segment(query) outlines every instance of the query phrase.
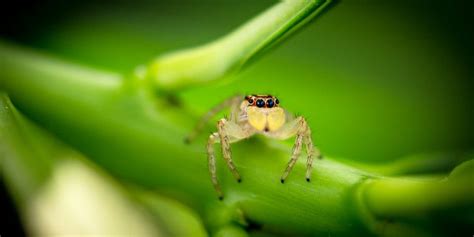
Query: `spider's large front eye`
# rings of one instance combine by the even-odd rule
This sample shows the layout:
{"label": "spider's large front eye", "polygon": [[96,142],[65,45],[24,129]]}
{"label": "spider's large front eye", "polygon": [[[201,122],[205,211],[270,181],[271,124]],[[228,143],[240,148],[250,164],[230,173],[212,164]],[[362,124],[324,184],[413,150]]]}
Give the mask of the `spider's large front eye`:
{"label": "spider's large front eye", "polygon": [[266,102],[268,108],[272,108],[274,106],[274,102],[273,99],[268,99]]}
{"label": "spider's large front eye", "polygon": [[264,103],[263,99],[258,99],[256,102],[256,106],[260,108],[264,107],[265,105],[265,101]]}

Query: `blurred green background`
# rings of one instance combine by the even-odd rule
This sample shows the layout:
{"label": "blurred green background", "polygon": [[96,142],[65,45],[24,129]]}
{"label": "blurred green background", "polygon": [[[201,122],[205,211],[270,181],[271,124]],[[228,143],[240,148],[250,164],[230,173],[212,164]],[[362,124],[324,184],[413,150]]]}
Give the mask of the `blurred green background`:
{"label": "blurred green background", "polygon": [[[415,153],[468,150],[474,149],[474,99],[471,93],[474,89],[474,32],[472,28],[474,17],[473,4],[462,1],[416,1],[339,0],[324,14],[274,50],[264,56],[237,75],[231,75],[230,82],[203,86],[179,93],[184,103],[199,115],[224,99],[237,93],[271,93],[277,96],[287,110],[306,116],[313,131],[315,142],[327,156],[356,161],[380,163]],[[162,53],[203,44],[224,35],[273,4],[275,1],[51,1],[37,2],[17,2],[0,10],[0,37],[18,44],[41,50],[71,62],[130,75],[136,66],[146,63]]]}

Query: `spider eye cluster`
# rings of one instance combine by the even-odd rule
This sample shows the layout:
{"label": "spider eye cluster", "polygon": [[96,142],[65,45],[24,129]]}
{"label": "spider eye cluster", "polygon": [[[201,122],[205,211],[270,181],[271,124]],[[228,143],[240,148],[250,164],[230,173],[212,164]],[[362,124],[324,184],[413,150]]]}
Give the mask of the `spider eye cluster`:
{"label": "spider eye cluster", "polygon": [[276,97],[269,95],[252,95],[244,97],[246,98],[244,99],[247,100],[249,106],[255,106],[259,108],[271,108],[275,107],[279,105],[279,101]]}

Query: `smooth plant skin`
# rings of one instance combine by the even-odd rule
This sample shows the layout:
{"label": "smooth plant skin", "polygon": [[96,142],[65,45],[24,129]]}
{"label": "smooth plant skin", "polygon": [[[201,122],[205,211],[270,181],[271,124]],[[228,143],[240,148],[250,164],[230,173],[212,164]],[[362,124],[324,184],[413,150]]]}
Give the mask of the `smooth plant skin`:
{"label": "smooth plant skin", "polygon": [[[457,229],[468,232],[465,228],[473,225],[474,192],[471,180],[474,172],[471,160],[457,167],[450,176],[418,177],[384,177],[377,167],[365,170],[337,162],[330,158],[315,161],[312,181],[308,183],[303,179],[305,170],[302,158],[285,183],[281,185],[279,176],[286,165],[291,147],[278,142],[255,138],[234,146],[233,153],[237,167],[245,179],[238,185],[227,171],[217,173],[227,196],[221,203],[216,197],[208,176],[204,151],[204,142],[197,141],[190,145],[183,144],[183,139],[198,119],[183,105],[177,105],[166,97],[156,94],[157,90],[168,91],[219,78],[235,67],[199,69],[203,72],[197,77],[189,78],[184,65],[188,65],[187,55],[193,55],[192,51],[169,61],[171,66],[161,69],[153,65],[168,64],[159,61],[129,77],[74,65],[6,43],[0,43],[0,66],[2,73],[0,80],[0,88],[8,93],[15,105],[27,116],[79,150],[92,160],[122,180],[181,201],[196,210],[204,221],[211,234],[222,235],[229,232],[238,237],[246,233],[241,229],[250,227],[250,233],[274,233],[282,235],[308,235],[357,236],[371,235],[396,236],[428,236],[443,235]],[[264,36],[253,41],[252,50],[230,59],[230,65],[242,65],[262,45],[270,45]],[[408,173],[413,170],[421,170],[419,164],[415,162],[384,170],[389,174]],[[451,223],[446,233],[439,231],[433,223]],[[169,79],[160,79],[160,70],[169,70]],[[461,221],[450,221],[455,209]],[[218,157],[220,171],[225,169],[223,161]],[[465,160],[472,159],[472,153],[461,158]],[[427,166],[435,174],[438,169]]]}
{"label": "smooth plant skin", "polygon": [[145,77],[150,80],[155,84],[158,90],[175,90],[194,85],[208,82],[219,79],[231,72],[240,69],[257,56],[282,40],[294,31],[320,13],[326,7],[330,4],[331,0],[283,0],[239,28],[227,35],[215,41],[209,43],[205,45],[194,48],[171,53],[160,57],[151,63],[146,70]]}
{"label": "smooth plant skin", "polygon": [[29,235],[40,236],[62,235],[67,234],[108,235],[173,236],[207,236],[200,221],[192,211],[177,202],[149,192],[144,191],[138,188],[124,187],[88,161],[79,153],[71,149],[40,128],[33,124],[20,113],[15,108],[5,93],[0,93],[0,149],[2,153],[2,159],[1,168],[3,181],[8,187],[13,196],[27,231]]}
{"label": "smooth plant skin", "polygon": [[[333,161],[329,157],[315,163],[312,183],[293,177],[304,176],[304,164],[298,163],[288,181],[283,186],[279,181],[279,175],[287,161],[290,147],[255,139],[236,145],[234,151],[237,167],[246,179],[238,185],[226,171],[218,174],[227,195],[223,202],[218,202],[209,180],[202,144],[185,145],[182,140],[196,120],[182,114],[190,114],[184,109],[171,104],[165,98],[156,98],[146,85],[119,78],[110,73],[100,72],[71,65],[3,43],[0,49],[1,53],[10,57],[2,57],[2,66],[7,69],[1,81],[3,88],[8,91],[15,104],[36,121],[52,131],[68,143],[72,144],[89,157],[121,179],[170,195],[198,210],[210,229],[217,230],[231,222],[245,224],[251,222],[263,226],[262,231],[292,234],[316,234],[331,233],[335,235],[378,233],[406,234],[419,235],[421,230],[414,224],[405,224],[401,228],[397,218],[403,220],[412,213],[412,208],[403,206],[411,204],[411,194],[420,198],[435,197],[432,192],[450,194],[440,198],[439,202],[444,203],[442,211],[460,208],[471,211],[474,199],[472,187],[467,178],[438,185],[439,179],[427,179],[421,186],[427,185],[428,189],[404,188],[410,178],[391,179],[387,180],[389,186],[397,185],[401,190],[397,190],[398,197],[408,199],[392,200],[382,193],[386,192],[385,178]],[[421,218],[429,221],[431,208],[437,211],[436,200],[422,210]],[[382,208],[385,202],[392,208],[402,211],[393,216],[393,211]],[[375,218],[371,208],[383,219]],[[461,173],[469,174],[473,171],[468,169]],[[77,77],[78,73],[89,77]],[[419,205],[425,204],[421,198]],[[423,229],[429,235],[429,229]],[[75,107],[70,111],[65,108]]]}
{"label": "smooth plant skin", "polygon": [[[87,71],[89,75],[97,73],[98,77],[89,76],[87,81],[64,76],[53,78],[54,71],[47,72],[43,69],[59,66],[53,61],[47,61],[34,54],[16,49],[17,57],[12,54],[7,61],[2,61],[7,68],[12,68],[13,64],[24,62],[23,57],[30,59],[38,58],[43,63],[41,68],[27,67],[34,77],[17,77],[14,72],[7,73],[9,79],[1,82],[18,106],[24,111],[33,111],[37,121],[56,133],[61,138],[75,146],[98,163],[125,180],[168,193],[196,208],[207,221],[209,226],[216,225],[216,230],[236,217],[240,222],[251,221],[264,224],[269,231],[308,234],[329,229],[335,232],[365,231],[363,226],[353,225],[359,221],[356,214],[338,215],[346,210],[347,195],[341,195],[354,184],[361,180],[363,174],[346,166],[326,160],[316,165],[312,183],[308,183],[303,179],[289,179],[283,187],[278,178],[288,159],[289,147],[273,148],[256,139],[234,147],[234,155],[241,158],[236,166],[247,179],[240,184],[235,184],[232,177],[223,172],[218,174],[227,196],[223,203],[218,200],[210,183],[202,144],[187,145],[182,142],[187,131],[194,125],[195,119],[182,115],[189,113],[181,108],[167,104],[166,100],[157,98],[150,92],[128,81],[124,81],[123,87],[112,87],[114,81],[105,84],[100,78],[114,78],[106,73]],[[68,85],[78,95],[90,90],[81,88],[91,86],[99,93],[92,100],[87,96],[69,97],[70,91],[56,91],[48,85],[50,82],[58,87]],[[304,176],[304,169],[299,169],[298,164],[293,173],[294,177]],[[62,67],[64,71],[70,70],[72,76],[82,69]],[[227,220],[219,216],[222,211],[231,213]],[[321,195],[321,193],[339,193],[338,201],[331,195]],[[61,109],[64,105],[76,107],[75,111]],[[263,157],[271,157],[275,162],[270,165]],[[48,83],[40,78],[49,77]],[[41,106],[35,103],[47,104],[52,106]],[[116,78],[118,86],[121,79]],[[338,175],[334,175],[339,168]],[[220,169],[224,168],[221,162]],[[7,49],[2,47],[2,52]],[[307,216],[302,213],[312,214]],[[22,64],[22,68],[28,65]]]}

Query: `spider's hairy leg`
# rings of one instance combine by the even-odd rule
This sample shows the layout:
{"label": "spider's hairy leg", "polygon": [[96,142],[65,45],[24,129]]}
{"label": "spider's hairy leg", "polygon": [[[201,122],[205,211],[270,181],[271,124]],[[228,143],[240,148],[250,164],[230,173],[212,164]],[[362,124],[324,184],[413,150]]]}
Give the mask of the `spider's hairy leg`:
{"label": "spider's hairy leg", "polygon": [[241,177],[234,165],[232,158],[232,155],[230,147],[230,143],[238,141],[251,135],[250,133],[237,124],[231,121],[224,119],[219,120],[217,125],[218,129],[218,133],[220,137],[222,152],[223,157],[236,180],[241,183]]}
{"label": "spider's hairy leg", "polygon": [[300,131],[298,133],[302,134],[304,137],[304,141],[306,146],[307,156],[307,160],[306,181],[310,183],[312,170],[313,162],[313,158],[315,154],[318,159],[322,158],[320,150],[316,147],[315,147],[313,143],[311,134],[311,130],[308,124],[304,118],[300,116],[301,120],[300,127],[298,131]]}
{"label": "spider's hairy leg", "polygon": [[291,158],[284,173],[281,178],[281,182],[283,183],[291,171],[296,162],[299,157],[301,150],[302,144],[304,143],[306,147],[307,155],[307,164],[306,179],[309,183],[311,176],[314,154],[316,154],[319,159],[321,157],[319,149],[315,148],[312,141],[311,135],[311,131],[306,121],[303,117],[300,116],[290,120],[283,128],[278,131],[274,133],[273,137],[279,139],[286,139],[296,135],[295,143],[293,149]]}
{"label": "spider's hairy leg", "polygon": [[225,100],[221,103],[217,105],[210,110],[203,116],[201,118],[194,128],[184,139],[185,143],[190,143],[201,133],[205,126],[208,122],[211,119],[218,113],[223,110],[230,107],[235,107],[239,104],[242,99],[242,95],[236,95]]}
{"label": "spider's hairy leg", "polygon": [[230,145],[232,143],[248,137],[254,134],[253,130],[243,128],[234,122],[224,119],[220,119],[217,125],[218,131],[210,135],[207,147],[208,154],[209,170],[211,175],[211,179],[215,189],[218,194],[220,199],[222,199],[223,195],[219,184],[217,179],[216,172],[215,156],[213,144],[220,142],[221,143],[222,153],[224,159],[227,165],[238,182],[241,182],[241,177],[236,168],[233,162],[231,154]]}
{"label": "spider's hairy leg", "polygon": [[307,162],[306,179],[307,182],[310,182],[311,178],[312,169],[314,152],[314,146],[311,137],[309,127],[308,128],[308,133],[305,137],[305,142],[307,153]]}
{"label": "spider's hairy leg", "polygon": [[219,199],[222,200],[223,196],[220,186],[217,179],[216,169],[216,165],[214,148],[214,144],[218,141],[220,135],[216,132],[210,135],[207,146],[208,160],[208,166],[211,177],[211,180],[214,188],[218,194]]}
{"label": "spider's hairy leg", "polygon": [[313,158],[316,154],[317,159],[322,159],[322,156],[320,151],[314,144],[312,140],[311,131],[310,127],[308,125],[305,120],[304,126],[306,127],[302,130],[305,130],[305,142],[307,153],[307,166],[306,177],[306,181],[310,182],[311,178],[312,168],[313,162]]}
{"label": "spider's hairy leg", "polygon": [[291,158],[281,178],[281,183],[284,183],[285,180],[291,171],[300,155],[302,145],[303,141],[303,137],[301,134],[297,134],[296,137],[295,143],[293,148]]}

